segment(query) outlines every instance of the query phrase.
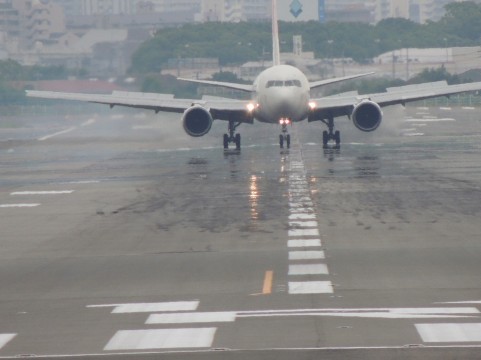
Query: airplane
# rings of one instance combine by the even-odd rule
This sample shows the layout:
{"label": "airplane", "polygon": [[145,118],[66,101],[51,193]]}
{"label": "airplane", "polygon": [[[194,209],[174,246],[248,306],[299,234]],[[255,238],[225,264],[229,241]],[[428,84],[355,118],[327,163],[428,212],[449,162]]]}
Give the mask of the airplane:
{"label": "airplane", "polygon": [[223,137],[223,147],[228,150],[229,144],[234,143],[237,150],[241,149],[241,136],[236,130],[240,124],[252,124],[256,121],[281,125],[279,144],[282,149],[285,144],[288,149],[291,141],[288,126],[294,123],[306,120],[310,122],[319,121],[327,125],[327,130],[323,131],[322,141],[325,148],[333,141],[338,148],[341,143],[340,131],[335,130],[334,119],[345,115],[350,118],[356,128],[364,132],[372,132],[380,126],[383,118],[383,107],[431,98],[481,90],[481,82],[456,85],[449,85],[445,82],[439,82],[390,88],[386,92],[362,95],[347,93],[329,97],[311,98],[310,93],[313,89],[331,84],[367,76],[373,73],[368,73],[310,82],[302,71],[292,65],[281,65],[277,9],[277,0],[272,0],[272,22],[273,66],[261,72],[252,85],[224,82],[179,78],[179,80],[239,90],[251,94],[252,99],[248,101],[223,98],[179,99],[171,95],[136,92],[114,92],[109,95],[70,93],[26,90],[27,96],[36,98],[73,100],[110,105],[111,109],[115,106],[121,106],[152,110],[156,112],[169,112],[182,114],[182,122],[185,132],[192,137],[204,136],[210,131],[214,120],[223,120],[228,122],[228,131]]}

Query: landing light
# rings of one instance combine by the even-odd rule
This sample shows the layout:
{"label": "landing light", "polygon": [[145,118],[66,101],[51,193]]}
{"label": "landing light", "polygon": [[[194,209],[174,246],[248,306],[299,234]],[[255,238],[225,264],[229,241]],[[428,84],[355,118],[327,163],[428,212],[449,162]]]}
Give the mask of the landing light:
{"label": "landing light", "polygon": [[308,105],[311,110],[315,110],[317,107],[317,103],[314,101],[310,101],[308,104]]}
{"label": "landing light", "polygon": [[281,118],[279,121],[280,125],[288,125],[292,122],[288,119]]}
{"label": "landing light", "polygon": [[248,111],[251,112],[255,110],[258,105],[257,105],[253,103],[248,103],[246,106]]}

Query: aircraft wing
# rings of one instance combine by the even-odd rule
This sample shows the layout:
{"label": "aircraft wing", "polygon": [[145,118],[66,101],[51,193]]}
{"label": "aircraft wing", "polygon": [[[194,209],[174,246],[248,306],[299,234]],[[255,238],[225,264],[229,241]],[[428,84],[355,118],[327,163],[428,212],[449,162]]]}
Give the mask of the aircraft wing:
{"label": "aircraft wing", "polygon": [[236,83],[224,82],[205,80],[190,79],[184,78],[177,78],[177,80],[185,81],[199,84],[208,85],[227,88],[247,92],[253,92],[254,90],[253,85],[251,84],[240,84]]}
{"label": "aircraft wing", "polygon": [[315,89],[313,88],[321,87],[327,85],[345,81],[354,79],[367,76],[374,74],[374,72],[368,72],[370,73],[356,74],[358,75],[347,76],[336,78],[334,78],[323,80],[311,82],[309,83],[310,87],[310,89]]}
{"label": "aircraft wing", "polygon": [[216,98],[214,99],[176,99],[173,95],[152,93],[132,92],[115,91],[111,94],[93,94],[73,93],[27,90],[25,94],[29,97],[48,99],[69,100],[86,102],[109,105],[111,108],[119,106],[151,110],[158,112],[163,112],[182,113],[189,108],[193,106],[202,106],[211,112],[214,119],[227,120],[231,117],[238,119],[244,119],[243,122],[252,123],[250,119],[246,117],[248,101]]}
{"label": "aircraft wing", "polygon": [[461,84],[457,85],[449,85],[445,82],[435,82],[416,85],[411,85],[387,89],[387,92],[361,95],[352,94],[352,95],[326,97],[312,100],[316,103],[316,108],[313,112],[313,116],[310,117],[310,121],[325,119],[329,117],[350,116],[355,106],[363,100],[369,100],[377,103],[380,107],[384,107],[399,104],[405,105],[405,103],[438,97],[447,96],[473,91],[481,91],[481,82]]}

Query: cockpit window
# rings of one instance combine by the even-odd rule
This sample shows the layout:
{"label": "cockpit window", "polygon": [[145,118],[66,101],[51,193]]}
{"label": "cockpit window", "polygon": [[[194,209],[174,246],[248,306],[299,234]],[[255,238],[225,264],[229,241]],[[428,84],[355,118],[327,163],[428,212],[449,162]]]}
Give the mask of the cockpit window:
{"label": "cockpit window", "polygon": [[292,86],[298,87],[302,87],[301,82],[300,80],[288,80],[284,81],[276,80],[270,80],[272,81],[268,81],[266,85],[266,88],[277,87],[294,87]]}

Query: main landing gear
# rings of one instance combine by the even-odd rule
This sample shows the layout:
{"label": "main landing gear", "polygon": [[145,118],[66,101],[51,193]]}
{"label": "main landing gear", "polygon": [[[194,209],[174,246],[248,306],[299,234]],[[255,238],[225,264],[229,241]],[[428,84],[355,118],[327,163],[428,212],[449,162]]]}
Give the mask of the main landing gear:
{"label": "main landing gear", "polygon": [[229,134],[224,134],[223,139],[223,145],[226,150],[229,148],[229,143],[235,143],[236,147],[236,151],[241,149],[241,138],[240,134],[236,134],[235,132],[237,127],[242,123],[240,122],[237,123],[231,120],[229,120],[228,129]]}
{"label": "main landing gear", "polygon": [[334,118],[328,118],[330,119],[325,119],[321,120],[322,122],[328,126],[328,131],[323,131],[323,148],[327,148],[329,141],[334,141],[335,143],[336,149],[340,147],[341,140],[339,131],[334,131]]}
{"label": "main landing gear", "polygon": [[281,129],[281,133],[279,136],[279,144],[281,149],[285,148],[284,147],[284,143],[285,143],[288,150],[290,147],[291,138],[289,132],[288,134],[287,126],[292,122],[288,119],[281,119],[280,121]]}

